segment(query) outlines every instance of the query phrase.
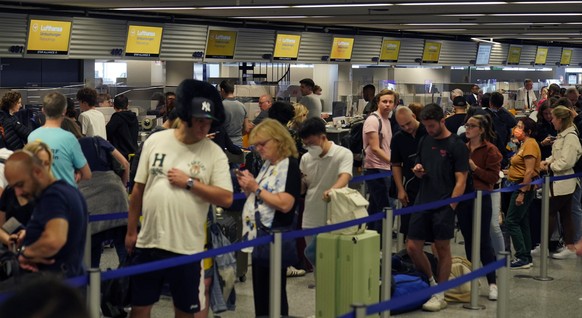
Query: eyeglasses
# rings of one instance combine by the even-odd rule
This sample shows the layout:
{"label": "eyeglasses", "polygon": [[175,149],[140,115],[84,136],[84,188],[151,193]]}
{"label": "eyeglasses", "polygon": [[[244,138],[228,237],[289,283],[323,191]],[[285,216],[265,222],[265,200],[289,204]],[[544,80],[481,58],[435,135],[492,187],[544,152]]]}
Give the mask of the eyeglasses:
{"label": "eyeglasses", "polygon": [[474,128],[479,128],[480,126],[478,125],[470,124],[466,124],[464,125],[465,129]]}
{"label": "eyeglasses", "polygon": [[265,147],[265,146],[268,142],[272,140],[273,139],[268,139],[262,142],[258,142],[254,143],[254,146],[257,147]]}

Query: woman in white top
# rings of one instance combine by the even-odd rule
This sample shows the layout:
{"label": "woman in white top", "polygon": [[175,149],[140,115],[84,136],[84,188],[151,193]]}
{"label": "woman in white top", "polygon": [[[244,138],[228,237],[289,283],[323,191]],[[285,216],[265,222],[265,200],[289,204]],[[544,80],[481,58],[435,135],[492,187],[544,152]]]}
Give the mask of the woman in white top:
{"label": "woman in white top", "polygon": [[[582,147],[579,140],[575,125],[573,123],[573,115],[567,107],[559,106],[552,110],[552,123],[558,132],[557,138],[552,145],[552,155],[540,163],[541,169],[547,170],[555,176],[569,175],[574,173],[574,166],[582,154]],[[564,239],[566,246],[563,250],[552,255],[553,258],[558,259],[576,258],[576,251],[574,247],[574,225],[572,219],[572,197],[576,186],[577,178],[571,178],[552,182],[550,194],[550,210],[549,233],[553,233],[556,226],[556,216],[559,212],[560,218],[560,222],[564,231]]]}

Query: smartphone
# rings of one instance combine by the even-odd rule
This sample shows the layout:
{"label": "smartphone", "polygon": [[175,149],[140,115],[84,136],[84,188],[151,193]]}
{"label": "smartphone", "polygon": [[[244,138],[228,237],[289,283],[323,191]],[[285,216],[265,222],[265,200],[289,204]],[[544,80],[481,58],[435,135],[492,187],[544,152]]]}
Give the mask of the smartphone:
{"label": "smartphone", "polygon": [[13,234],[18,232],[19,230],[24,229],[24,227],[16,218],[12,217],[10,219],[5,222],[2,226],[2,230],[9,234]]}
{"label": "smartphone", "polygon": [[234,169],[232,170],[235,175],[237,176],[241,176],[244,174],[238,169]]}

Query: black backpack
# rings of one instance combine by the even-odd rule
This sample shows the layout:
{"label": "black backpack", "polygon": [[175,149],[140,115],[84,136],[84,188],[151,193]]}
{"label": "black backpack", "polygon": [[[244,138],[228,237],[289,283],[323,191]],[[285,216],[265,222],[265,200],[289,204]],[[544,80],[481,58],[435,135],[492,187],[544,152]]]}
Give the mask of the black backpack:
{"label": "black backpack", "polygon": [[[363,160],[363,130],[365,119],[353,122],[350,127],[350,132],[341,139],[341,145],[349,149],[354,155],[354,167],[361,167]],[[380,140],[380,146],[383,138],[382,129],[382,121],[380,117],[374,112],[370,114],[378,118],[379,124],[379,128],[378,132]]]}
{"label": "black backpack", "polygon": [[[573,168],[576,174],[582,172],[582,155],[576,162]],[[582,145],[582,139],[579,133],[575,133],[575,132],[571,134],[575,134],[578,138],[581,145]]]}

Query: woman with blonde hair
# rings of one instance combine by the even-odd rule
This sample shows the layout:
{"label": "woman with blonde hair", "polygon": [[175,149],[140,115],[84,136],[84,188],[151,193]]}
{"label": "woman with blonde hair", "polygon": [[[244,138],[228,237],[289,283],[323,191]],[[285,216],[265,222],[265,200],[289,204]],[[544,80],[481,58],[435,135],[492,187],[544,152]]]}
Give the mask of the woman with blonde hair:
{"label": "woman with blonde hair", "polygon": [[[541,169],[547,170],[552,174],[556,176],[570,175],[574,173],[574,166],[582,154],[582,147],[579,140],[575,125],[573,123],[573,114],[566,106],[558,106],[552,110],[552,123],[558,132],[555,140],[552,145],[552,155],[540,163]],[[564,242],[566,246],[562,251],[552,254],[552,258],[557,259],[561,259],[576,258],[576,251],[574,247],[575,233],[572,218],[572,199],[576,186],[577,178],[571,178],[562,180],[553,181],[550,193],[550,208],[549,231],[550,235],[555,231],[557,214],[559,213],[560,221],[564,231]]]}
{"label": "woman with blonde hair", "polygon": [[[270,228],[291,227],[295,220],[295,212],[300,193],[300,173],[298,159],[298,153],[294,141],[286,128],[277,121],[272,119],[265,119],[251,131],[250,141],[254,146],[264,162],[256,178],[247,170],[237,172],[237,179],[240,186],[247,195],[247,199],[243,208],[243,240],[251,240],[257,237],[258,228]],[[262,263],[255,257],[257,253],[253,253],[252,275],[254,298],[255,316],[269,316],[269,275],[270,269],[268,264]],[[281,315],[288,316],[288,306],[286,288],[286,267],[281,270]],[[252,253],[254,248],[246,248],[243,252]],[[284,251],[284,253],[292,253],[297,251]]]}
{"label": "woman with blonde hair", "polygon": [[308,110],[303,104],[299,103],[297,103],[293,104],[295,114],[292,120],[287,124],[287,128],[295,130],[298,130],[300,125],[306,119],[309,112]]}

